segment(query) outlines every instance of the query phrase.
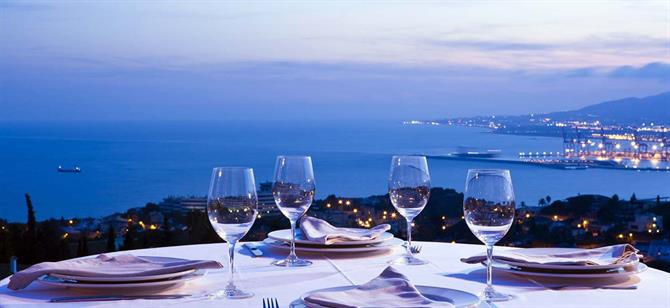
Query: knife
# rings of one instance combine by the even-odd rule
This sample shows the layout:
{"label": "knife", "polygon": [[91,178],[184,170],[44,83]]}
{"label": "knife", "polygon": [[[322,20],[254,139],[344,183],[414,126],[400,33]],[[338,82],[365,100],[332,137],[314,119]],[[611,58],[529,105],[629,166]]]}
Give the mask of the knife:
{"label": "knife", "polygon": [[256,244],[252,243],[244,243],[243,246],[245,248],[252,254],[252,257],[259,257],[263,255],[262,251],[258,248]]}
{"label": "knife", "polygon": [[62,297],[54,298],[50,299],[50,302],[58,303],[73,302],[105,301],[129,300],[142,299],[154,300],[165,299],[177,299],[192,296],[187,294],[170,294],[168,295],[102,295],[84,296]]}

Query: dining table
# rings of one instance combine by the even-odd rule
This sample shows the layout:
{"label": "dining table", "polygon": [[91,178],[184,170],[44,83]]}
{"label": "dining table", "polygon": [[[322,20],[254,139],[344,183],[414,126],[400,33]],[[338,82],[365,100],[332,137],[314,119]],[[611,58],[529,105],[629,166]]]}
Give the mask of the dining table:
{"label": "dining table", "polygon": [[[302,307],[300,298],[305,292],[334,287],[360,285],[379,275],[391,262],[406,251],[400,246],[374,254],[312,253],[299,253],[300,257],[310,260],[314,263],[308,267],[288,268],[271,265],[272,261],[285,257],[287,251],[269,247],[257,242],[263,256],[256,256],[241,245],[237,245],[235,258],[236,284],[256,295],[245,299],[212,299],[208,295],[225,287],[228,279],[227,248],[226,243],[204,244],[164,247],[116,252],[110,254],[129,253],[139,256],[162,256],[191,259],[214,259],[224,264],[224,269],[210,270],[203,276],[172,289],[151,291],[151,295],[162,294],[181,294],[190,296],[174,299],[139,299],[116,301],[95,301],[67,303],[67,307],[113,307],[120,305],[134,307],[263,307],[263,299],[276,299],[280,307]],[[670,273],[649,268],[643,272],[615,282],[572,279],[543,280],[505,272],[494,271],[493,284],[498,291],[513,295],[513,300],[491,303],[488,307],[670,307]],[[486,274],[485,267],[479,264],[465,264],[459,259],[483,253],[485,248],[481,245],[435,242],[412,242],[422,248],[418,256],[430,262],[424,265],[392,265],[417,285],[433,286],[459,290],[477,294],[485,288]],[[0,281],[0,307],[53,306],[64,305],[50,302],[53,298],[66,296],[91,295],[74,289],[49,286],[34,283],[22,290],[11,290],[7,288],[9,277]],[[496,251],[512,248],[496,246]],[[134,290],[142,294],[149,295],[145,290]]]}

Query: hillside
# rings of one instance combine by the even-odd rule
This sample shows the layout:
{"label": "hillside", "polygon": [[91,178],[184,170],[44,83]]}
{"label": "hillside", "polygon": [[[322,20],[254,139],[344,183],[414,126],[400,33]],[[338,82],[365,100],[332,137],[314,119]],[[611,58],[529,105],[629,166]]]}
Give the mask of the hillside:
{"label": "hillside", "polygon": [[547,117],[558,120],[578,120],[597,119],[603,122],[613,122],[631,124],[635,124],[648,123],[652,122],[666,125],[670,124],[670,91],[659,94],[642,98],[635,98],[633,97],[599,103],[576,110],[570,111],[547,113]]}

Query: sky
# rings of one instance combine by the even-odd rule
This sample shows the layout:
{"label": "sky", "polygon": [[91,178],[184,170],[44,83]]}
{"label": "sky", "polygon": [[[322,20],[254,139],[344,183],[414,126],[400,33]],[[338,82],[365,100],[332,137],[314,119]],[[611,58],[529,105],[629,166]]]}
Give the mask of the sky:
{"label": "sky", "polygon": [[231,119],[253,120],[354,119],[429,119],[487,114],[520,114],[568,110],[599,102],[633,96],[642,97],[670,90],[670,1],[406,1],[272,1],[16,1],[0,0],[0,121],[226,120]]}

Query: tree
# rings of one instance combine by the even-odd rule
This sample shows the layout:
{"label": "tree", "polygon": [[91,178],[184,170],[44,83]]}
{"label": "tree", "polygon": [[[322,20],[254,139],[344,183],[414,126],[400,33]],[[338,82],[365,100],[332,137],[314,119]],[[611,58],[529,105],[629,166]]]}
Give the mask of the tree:
{"label": "tree", "polygon": [[68,238],[62,238],[59,242],[59,249],[58,247],[59,253],[59,258],[62,260],[69,259],[70,257],[70,250]]}
{"label": "tree", "polygon": [[124,238],[122,250],[128,250],[135,249],[136,247],[135,242],[136,232],[136,228],[134,224],[130,223],[129,223],[127,227],[127,230],[124,236]]}
{"label": "tree", "polygon": [[26,192],[25,198],[27,209],[27,224],[21,235],[21,239],[17,246],[18,258],[27,263],[35,263],[39,258],[37,240],[37,225],[33,206],[30,195]]}
{"label": "tree", "polygon": [[26,204],[27,208],[27,216],[28,214],[27,223],[27,231],[30,235],[34,237],[36,234],[36,222],[34,210],[31,199],[30,195],[27,193],[25,193]]}
{"label": "tree", "polygon": [[172,233],[171,228],[169,221],[169,219],[167,215],[165,215],[163,219],[163,245],[166,246],[173,245],[172,241],[174,240],[174,237]]}
{"label": "tree", "polygon": [[110,224],[107,234],[106,248],[106,252],[112,252],[116,251],[116,236],[114,227]]}
{"label": "tree", "polygon": [[87,238],[83,233],[82,236],[79,240],[78,242],[77,253],[77,257],[80,257],[88,255]]}
{"label": "tree", "polygon": [[633,193],[630,198],[630,202],[632,203],[636,203],[637,202],[637,198],[635,193]]}
{"label": "tree", "polygon": [[0,219],[0,226],[3,226],[0,229],[0,263],[10,259],[11,253],[10,234],[8,229],[6,220]]}
{"label": "tree", "polygon": [[618,195],[616,194],[615,194],[611,197],[614,202],[619,202],[620,199]]}
{"label": "tree", "polygon": [[656,200],[656,204],[659,205],[661,204],[661,199],[660,195],[657,195]]}
{"label": "tree", "polygon": [[546,201],[547,204],[551,203],[552,198],[548,195],[545,197]]}
{"label": "tree", "polygon": [[546,202],[544,198],[541,198],[538,203],[538,205],[542,206],[546,205]]}

